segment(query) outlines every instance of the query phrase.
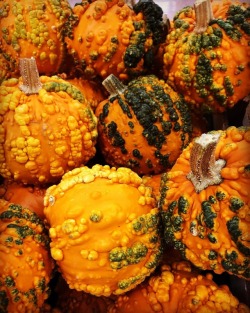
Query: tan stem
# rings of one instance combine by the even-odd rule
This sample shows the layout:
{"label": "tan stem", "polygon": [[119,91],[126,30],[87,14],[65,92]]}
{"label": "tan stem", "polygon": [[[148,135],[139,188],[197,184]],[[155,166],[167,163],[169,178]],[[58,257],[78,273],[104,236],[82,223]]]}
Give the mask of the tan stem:
{"label": "tan stem", "polygon": [[115,75],[111,74],[102,82],[103,85],[106,89],[110,95],[110,99],[111,98],[120,94],[124,93],[125,89],[127,88]]}
{"label": "tan stem", "polygon": [[22,77],[23,82],[24,83],[18,87],[26,94],[36,94],[42,87],[42,83],[41,85],[39,74],[36,63],[35,58],[31,57],[33,58],[21,58],[19,61],[20,73]]}
{"label": "tan stem", "polygon": [[198,33],[202,33],[205,32],[210,22],[213,18],[213,14],[212,9],[211,0],[196,0],[194,6],[195,13],[196,19],[196,25],[194,29],[194,32]]}
{"label": "tan stem", "polygon": [[193,184],[196,192],[198,193],[209,186],[221,183],[222,179],[220,174],[221,170],[225,165],[225,161],[221,159],[216,160],[215,155],[215,150],[220,137],[220,133],[206,133],[208,134],[203,134],[194,141],[190,157],[190,164],[191,172],[186,176]]}

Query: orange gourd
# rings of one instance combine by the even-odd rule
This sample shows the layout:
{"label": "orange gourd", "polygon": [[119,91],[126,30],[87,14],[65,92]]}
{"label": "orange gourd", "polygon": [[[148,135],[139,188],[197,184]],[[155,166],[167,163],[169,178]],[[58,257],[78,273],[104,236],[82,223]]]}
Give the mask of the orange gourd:
{"label": "orange gourd", "polygon": [[52,271],[54,267],[54,263],[49,251],[49,238],[44,224],[37,214],[24,207],[9,202],[2,199],[0,199],[0,295],[0,304],[1,312],[31,312],[38,313],[49,295],[49,283],[52,277]]}
{"label": "orange gourd", "polygon": [[225,272],[249,280],[250,276],[250,252],[249,237],[250,221],[249,217],[250,213],[249,197],[250,193],[250,129],[245,127],[237,128],[233,126],[223,131],[212,131],[198,137],[184,150],[171,170],[167,173],[162,175],[161,190],[161,195],[158,206],[162,209],[162,219],[164,230],[164,238],[166,243],[181,251],[183,257],[187,259],[200,269],[213,271],[218,274]]}
{"label": "orange gourd", "polygon": [[[49,0],[40,1],[34,0],[18,1],[6,0],[0,0],[0,9],[1,13],[0,20],[1,25],[0,48],[1,52],[9,64],[14,64],[13,72],[11,73],[11,77],[19,77],[19,58],[28,58],[35,57],[39,72],[43,75],[50,75],[58,72],[63,62],[66,52],[66,48],[64,42],[64,38],[66,29],[64,26],[66,22],[73,18],[72,10],[67,0],[53,1]],[[67,32],[70,32],[69,22],[67,28]]]}
{"label": "orange gourd", "polygon": [[113,168],[96,164],[91,169],[87,166],[75,169],[65,174],[59,184],[49,187],[46,192],[44,200],[45,207],[44,212],[49,225],[49,232],[51,240],[51,254],[56,262],[61,273],[70,288],[89,293],[96,296],[108,296],[120,294],[132,289],[153,272],[159,263],[162,253],[161,241],[159,225],[159,211],[156,206],[156,202],[151,192],[151,188],[143,185],[142,180],[136,173],[127,168]]}
{"label": "orange gourd", "polygon": [[118,167],[123,166],[130,168],[134,171],[141,175],[145,175],[158,174],[171,168],[185,146],[189,143],[192,130],[192,124],[190,114],[187,105],[180,95],[173,90],[164,80],[160,80],[154,75],[141,76],[130,81],[127,86],[123,85],[115,76],[111,75],[103,82],[110,94],[109,99],[102,101],[96,109],[95,113],[98,118],[98,143],[101,152],[107,164]]}
{"label": "orange gourd", "polygon": [[183,261],[175,262],[170,265],[165,265],[161,266],[160,273],[153,274],[150,278],[125,295],[121,295],[115,300],[115,304],[111,303],[108,308],[107,313],[131,313],[135,312],[152,313],[184,313],[189,312],[196,313],[238,313],[236,312],[246,313],[250,313],[250,308],[237,300],[226,285],[219,286],[214,282],[211,274],[206,274],[202,275],[193,269],[188,262]]}
{"label": "orange gourd", "polygon": [[225,1],[218,5],[213,6],[213,2],[208,1],[197,1],[194,7],[188,6],[177,12],[173,19],[170,30],[165,43],[165,48],[163,56],[164,76],[168,83],[175,89],[184,96],[185,100],[191,104],[194,108],[201,107],[214,112],[225,112],[228,108],[232,108],[240,100],[247,96],[250,91],[250,68],[249,64],[250,48],[249,44],[250,38],[249,25],[249,4],[230,1]]}
{"label": "orange gourd", "polygon": [[34,59],[22,59],[23,76],[19,79],[14,78],[4,81],[0,87],[1,102],[0,107],[0,130],[1,134],[0,149],[0,173],[4,178],[28,184],[42,185],[58,181],[66,171],[86,163],[94,156],[96,151],[95,147],[97,136],[97,120],[91,108],[79,89],[67,82],[57,77],[39,76]]}
{"label": "orange gourd", "polygon": [[131,8],[129,1],[111,0],[100,0],[89,2],[85,1],[77,5],[73,8],[74,14],[78,17],[78,21],[73,28],[73,32],[72,36],[67,36],[65,39],[69,53],[73,56],[75,62],[75,66],[84,76],[89,78],[98,76],[102,78],[105,78],[112,73],[122,79],[139,75],[147,71],[153,66],[154,62],[153,58],[160,42],[164,40],[167,29],[163,20],[163,12],[160,6],[152,1],[147,1],[141,0]]}

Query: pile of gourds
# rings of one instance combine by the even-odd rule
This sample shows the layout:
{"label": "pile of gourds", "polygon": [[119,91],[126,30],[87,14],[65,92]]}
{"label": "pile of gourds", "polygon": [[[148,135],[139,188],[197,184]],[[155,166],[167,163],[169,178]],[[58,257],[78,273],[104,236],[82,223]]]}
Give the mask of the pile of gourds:
{"label": "pile of gourds", "polygon": [[170,21],[158,5],[151,0],[140,0],[136,3],[123,0],[103,0],[83,1],[72,8],[67,0],[30,0],[24,1],[0,0],[0,213],[0,312],[87,312],[116,313],[137,311],[141,313],[220,312],[250,312],[249,304],[236,297],[226,282],[221,285],[214,280],[213,275],[235,277],[248,284],[250,277],[250,126],[241,124],[248,103],[244,100],[250,94],[250,4],[227,0],[218,3],[202,0],[180,9]]}

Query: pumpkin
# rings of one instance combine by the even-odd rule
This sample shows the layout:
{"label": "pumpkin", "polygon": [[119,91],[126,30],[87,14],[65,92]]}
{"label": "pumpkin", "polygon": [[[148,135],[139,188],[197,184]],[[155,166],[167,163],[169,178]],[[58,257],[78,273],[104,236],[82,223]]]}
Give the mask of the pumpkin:
{"label": "pumpkin", "polygon": [[94,156],[96,151],[95,147],[97,135],[97,119],[82,93],[74,86],[64,80],[54,77],[43,76],[39,77],[34,59],[22,59],[21,63],[23,74],[20,79],[14,78],[4,81],[0,87],[1,104],[0,109],[0,131],[1,135],[0,144],[0,173],[4,178],[28,184],[42,185],[59,181],[61,177],[66,171],[85,163]]}
{"label": "pumpkin", "polygon": [[98,118],[98,146],[107,164],[118,167],[123,166],[130,168],[134,171],[141,175],[147,175],[158,174],[171,168],[183,149],[190,141],[192,129],[192,124],[189,110],[187,105],[180,95],[175,92],[171,87],[162,80],[153,75],[141,76],[130,81],[127,86],[120,82],[114,75],[110,75],[103,83],[109,92],[111,96],[99,104],[96,109],[95,113]]}
{"label": "pumpkin", "polygon": [[250,67],[249,63],[250,49],[249,43],[250,39],[249,4],[230,1],[223,2],[220,6],[216,5],[214,9],[209,0],[204,0],[196,3],[194,7],[188,6],[177,12],[173,19],[171,28],[167,36],[163,58],[164,76],[168,83],[180,93],[184,95],[185,100],[194,108],[208,109],[209,111],[222,113],[236,105],[238,101],[242,99],[250,93]]}
{"label": "pumpkin", "polygon": [[161,196],[158,204],[162,211],[162,220],[164,231],[164,239],[166,243],[181,251],[183,258],[187,259],[200,269],[211,270],[218,274],[225,272],[249,280],[250,276],[250,252],[249,237],[250,221],[249,217],[250,213],[249,199],[250,191],[250,128],[242,127],[237,128],[233,126],[223,131],[213,131],[203,134],[190,143],[180,156],[171,170],[167,173],[162,175],[161,190]]}
{"label": "pumpkin", "polygon": [[131,8],[125,0],[100,0],[91,2],[84,1],[73,8],[74,14],[78,17],[78,21],[73,27],[73,32],[72,36],[66,36],[65,40],[67,45],[68,52],[74,57],[76,67],[86,78],[92,78],[98,76],[105,78],[112,73],[122,79],[139,75],[147,71],[153,66],[155,53],[160,42],[164,41],[167,28],[163,19],[163,12],[160,6],[159,6],[151,0],[141,0]]}
{"label": "pumpkin", "polygon": [[90,168],[86,166],[75,169],[64,174],[59,184],[50,186],[47,190],[44,199],[44,212],[49,225],[51,255],[55,260],[62,275],[70,288],[97,296],[108,296],[122,294],[133,288],[140,283],[156,269],[162,254],[161,241],[159,229],[159,211],[156,207],[156,202],[151,193],[151,188],[142,184],[142,179],[134,172],[127,168],[116,168],[97,164]]}
{"label": "pumpkin", "polygon": [[70,33],[70,23],[67,24],[67,28],[64,26],[66,22],[73,19],[73,15],[72,10],[67,0],[52,1],[48,0],[43,1],[29,0],[24,1],[0,0],[0,7],[1,14],[0,19],[1,27],[0,46],[1,52],[8,61],[9,65],[14,65],[11,77],[19,77],[19,58],[28,58],[35,57],[39,72],[44,75],[50,75],[58,72],[64,60],[66,53],[66,47],[64,41],[65,32]]}
{"label": "pumpkin", "polygon": [[224,313],[235,313],[239,312],[244,313],[250,313],[250,308],[246,305],[241,303],[235,298],[226,285],[219,286],[214,282],[211,273],[202,275],[198,273],[185,261],[180,261],[169,265],[163,265],[160,270],[160,273],[156,273],[151,276],[148,281],[145,281],[125,295],[118,296],[114,304],[112,302],[108,308],[107,313],[131,313],[135,312],[152,313],[156,312],[161,313],[173,313],[200,312],[215,313],[219,312]]}
{"label": "pumpkin", "polygon": [[43,199],[45,194],[46,188],[30,185],[25,185],[21,183],[14,182],[10,182],[5,180],[0,186],[0,198],[12,203],[14,203],[28,208],[35,213],[42,219],[45,217],[43,211],[44,208],[43,203]]}
{"label": "pumpkin", "polygon": [[49,284],[52,274],[54,264],[49,251],[49,238],[44,224],[37,214],[24,207],[8,202],[0,198],[0,292],[0,308],[1,312],[40,312],[40,309],[47,298],[49,294]]}

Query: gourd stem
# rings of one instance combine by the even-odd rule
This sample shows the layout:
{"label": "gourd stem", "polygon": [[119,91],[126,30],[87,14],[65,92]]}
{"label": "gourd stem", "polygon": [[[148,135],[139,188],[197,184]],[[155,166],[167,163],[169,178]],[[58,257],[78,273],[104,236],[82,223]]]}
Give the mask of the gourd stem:
{"label": "gourd stem", "polygon": [[204,189],[211,185],[220,184],[222,180],[220,173],[222,168],[225,166],[225,160],[221,159],[216,160],[215,155],[215,150],[220,137],[220,133],[206,133],[208,134],[203,134],[194,141],[193,146],[191,150],[190,160],[190,164],[191,172],[186,176],[193,184],[196,192],[199,193]]}
{"label": "gourd stem", "polygon": [[198,33],[202,33],[207,29],[208,25],[213,18],[213,14],[212,9],[211,0],[196,0],[194,6],[195,13],[196,17],[196,25],[194,29],[194,32]]}
{"label": "gourd stem", "polygon": [[124,93],[125,89],[127,88],[115,75],[111,74],[102,82],[103,85],[106,89],[110,95],[110,99],[111,98],[120,94]]}
{"label": "gourd stem", "polygon": [[36,63],[35,58],[31,57],[32,58],[20,58],[19,63],[20,73],[22,77],[23,82],[24,83],[18,87],[24,92],[24,93],[28,95],[31,94],[36,94],[42,88],[42,84],[40,81],[39,74]]}

